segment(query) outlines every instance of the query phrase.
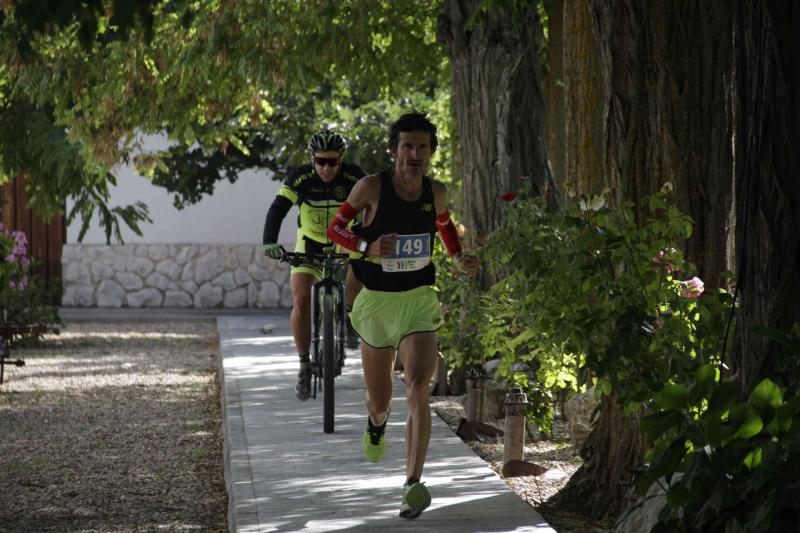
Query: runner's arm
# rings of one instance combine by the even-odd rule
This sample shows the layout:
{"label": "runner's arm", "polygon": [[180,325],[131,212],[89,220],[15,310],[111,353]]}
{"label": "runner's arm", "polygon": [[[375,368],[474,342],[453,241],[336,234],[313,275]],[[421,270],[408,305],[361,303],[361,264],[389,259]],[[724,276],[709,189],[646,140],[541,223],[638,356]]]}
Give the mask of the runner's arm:
{"label": "runner's arm", "polygon": [[447,196],[446,187],[442,184],[438,182],[433,182],[433,188],[436,211],[436,226],[442,241],[449,255],[457,260],[461,256],[462,250],[458,235],[447,206]]}
{"label": "runner's arm", "polygon": [[446,187],[442,184],[434,181],[433,186],[434,200],[437,217],[436,218],[436,225],[448,253],[454,260],[458,268],[468,275],[473,276],[476,274],[480,266],[475,256],[462,253],[459,237],[450,217],[449,211],[447,205],[447,194]]}
{"label": "runner's arm", "polygon": [[362,211],[369,205],[370,193],[370,186],[374,175],[361,179],[354,185],[347,200],[342,204],[339,210],[333,218],[327,229],[327,235],[330,240],[350,250],[358,251],[360,238],[348,227],[349,223]]}

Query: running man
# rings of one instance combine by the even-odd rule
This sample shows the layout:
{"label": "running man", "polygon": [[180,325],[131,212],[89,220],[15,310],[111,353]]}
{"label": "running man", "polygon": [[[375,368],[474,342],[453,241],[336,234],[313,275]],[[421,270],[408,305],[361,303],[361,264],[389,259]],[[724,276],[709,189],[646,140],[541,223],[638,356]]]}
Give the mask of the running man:
{"label": "running man", "polygon": [[[271,258],[279,260],[282,256],[281,246],[277,242],[281,224],[291,207],[295,204],[299,205],[298,227],[295,252],[320,253],[326,247],[333,245],[326,236],[327,228],[343,201],[347,198],[356,182],[366,174],[356,165],[344,163],[342,158],[347,146],[344,137],[333,131],[324,129],[310,137],[307,148],[311,158],[311,164],[300,166],[288,177],[276,196],[267,213],[263,235],[264,253]],[[294,392],[302,402],[310,398],[311,386],[311,371],[309,359],[311,336],[311,298],[313,284],[322,278],[322,272],[317,266],[307,264],[291,268],[290,284],[293,298],[291,316],[291,327],[300,362],[300,370]],[[348,311],[361,285],[354,277],[352,268],[348,267],[345,289]],[[347,346],[352,349],[358,347],[358,340],[348,318]]]}
{"label": "running man", "polygon": [[[365,287],[357,296],[350,316],[355,329],[361,338],[363,369],[366,383],[368,419],[363,442],[364,455],[371,462],[382,461],[386,447],[385,430],[390,410],[395,353],[400,357],[404,368],[409,416],[406,423],[406,480],[400,514],[403,518],[415,518],[430,505],[431,498],[428,489],[420,482],[431,432],[428,385],[437,365],[437,329],[441,326],[442,312],[434,289],[435,269],[431,261],[433,241],[437,229],[448,253],[463,272],[473,276],[479,267],[475,257],[462,254],[459,239],[450,217],[445,186],[426,176],[425,172],[437,146],[436,127],[421,113],[409,113],[400,117],[389,129],[389,147],[395,162],[394,167],[364,178],[358,182],[328,228],[328,237],[346,248],[363,253],[361,259],[353,262],[354,274]],[[363,210],[363,226],[351,229],[347,225]]]}

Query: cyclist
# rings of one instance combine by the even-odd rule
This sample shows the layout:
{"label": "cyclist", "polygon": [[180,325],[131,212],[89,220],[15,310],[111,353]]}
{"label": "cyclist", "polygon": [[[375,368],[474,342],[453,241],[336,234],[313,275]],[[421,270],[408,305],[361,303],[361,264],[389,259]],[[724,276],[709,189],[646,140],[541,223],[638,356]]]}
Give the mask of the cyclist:
{"label": "cyclist", "polygon": [[[424,175],[429,162],[437,146],[436,127],[421,113],[409,113],[400,117],[389,129],[389,147],[395,161],[394,167],[364,178],[357,183],[329,226],[328,237],[345,247],[363,253],[362,258],[353,262],[355,276],[365,285],[355,301],[351,316],[354,328],[360,336],[364,375],[366,383],[368,419],[363,441],[364,454],[369,461],[378,462],[383,458],[386,447],[385,431],[390,408],[395,353],[401,358],[404,368],[409,416],[406,423],[406,479],[400,513],[404,518],[416,518],[430,503],[430,493],[420,481],[431,432],[428,383],[435,370],[437,358],[437,330],[441,325],[442,313],[434,288],[435,268],[430,261],[433,236],[438,231],[448,252],[462,271],[474,276],[478,268],[476,257],[462,254],[459,239],[450,217],[445,186]],[[363,211],[363,225],[350,228],[347,224]]]}
{"label": "cyclist", "polygon": [[[326,238],[326,229],[330,221],[355,184],[365,173],[357,165],[344,163],[343,158],[347,145],[345,139],[338,133],[325,128],[311,136],[307,146],[311,159],[310,164],[300,166],[291,173],[277,194],[267,213],[263,235],[264,253],[274,259],[280,259],[282,254],[281,248],[277,241],[281,224],[293,204],[299,204],[298,227],[295,252],[319,253],[327,246],[334,245]],[[311,372],[309,358],[311,335],[311,297],[313,284],[323,276],[319,266],[307,264],[291,268],[290,284],[293,298],[293,307],[291,313],[291,326],[300,362],[300,369],[295,390],[297,397],[304,402],[310,397]],[[346,299],[349,310],[356,295],[361,286],[352,274],[352,268],[348,266],[346,281]],[[347,345],[351,348],[358,347],[358,340],[348,318]]]}

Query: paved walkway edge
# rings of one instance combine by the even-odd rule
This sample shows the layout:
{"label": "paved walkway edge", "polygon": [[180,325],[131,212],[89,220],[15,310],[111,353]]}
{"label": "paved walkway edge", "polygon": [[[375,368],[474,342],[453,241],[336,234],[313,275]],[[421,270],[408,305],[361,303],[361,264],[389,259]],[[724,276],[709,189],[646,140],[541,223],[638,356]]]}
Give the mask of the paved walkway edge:
{"label": "paved walkway edge", "polygon": [[296,354],[286,322],[288,317],[221,316],[216,319],[219,337],[218,365],[223,432],[224,477],[229,501],[228,513],[229,531],[236,533],[276,531],[376,531],[407,532],[428,531],[459,533],[477,531],[509,532],[554,531],[533,508],[521,499],[435,415],[424,478],[433,493],[433,505],[417,520],[405,520],[396,516],[402,491],[405,450],[401,440],[407,414],[402,382],[396,379],[390,427],[386,429],[392,440],[385,459],[381,464],[370,464],[361,457],[360,442],[365,418],[360,360],[355,352],[349,353],[345,370],[336,385],[336,433],[329,435],[322,434],[319,402],[298,402],[289,385],[297,374]]}

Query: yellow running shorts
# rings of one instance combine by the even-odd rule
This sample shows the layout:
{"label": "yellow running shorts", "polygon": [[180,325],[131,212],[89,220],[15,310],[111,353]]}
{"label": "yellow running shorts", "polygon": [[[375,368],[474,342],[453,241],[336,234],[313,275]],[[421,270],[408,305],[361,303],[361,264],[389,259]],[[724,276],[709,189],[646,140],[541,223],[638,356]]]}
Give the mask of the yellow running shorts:
{"label": "yellow running shorts", "polygon": [[379,291],[363,288],[359,293],[349,314],[353,327],[363,342],[375,348],[398,347],[401,340],[408,335],[415,333],[437,331],[442,324],[443,316],[436,292],[433,287],[425,285],[406,291],[397,292]]}

